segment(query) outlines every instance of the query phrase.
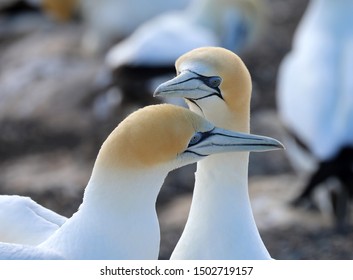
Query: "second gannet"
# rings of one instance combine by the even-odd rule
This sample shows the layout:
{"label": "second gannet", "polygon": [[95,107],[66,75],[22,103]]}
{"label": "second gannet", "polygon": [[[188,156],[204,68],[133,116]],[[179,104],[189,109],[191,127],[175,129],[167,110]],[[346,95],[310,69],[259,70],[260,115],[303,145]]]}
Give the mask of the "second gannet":
{"label": "second gannet", "polygon": [[160,235],[155,206],[157,195],[168,172],[174,169],[197,161],[214,153],[249,150],[268,150],[281,148],[281,143],[271,138],[234,132],[219,128],[189,110],[171,105],[155,105],[143,108],[133,113],[120,123],[102,145],[93,168],[92,174],[84,193],[83,201],[78,211],[44,242],[37,246],[28,246],[6,243],[0,243],[0,259],[157,259],[159,250]]}
{"label": "second gannet", "polygon": [[[254,219],[248,192],[248,168],[249,152],[242,153],[213,155],[198,162],[195,177],[195,186],[189,216],[182,235],[172,254],[170,259],[271,259],[270,255],[261,238]],[[190,109],[219,126],[231,130],[242,131],[248,133],[250,129],[250,102],[252,85],[250,75],[247,68],[240,58],[232,52],[223,48],[211,47],[194,49],[180,57],[176,62],[177,77],[159,86],[155,92],[155,96],[163,96],[184,97]]]}

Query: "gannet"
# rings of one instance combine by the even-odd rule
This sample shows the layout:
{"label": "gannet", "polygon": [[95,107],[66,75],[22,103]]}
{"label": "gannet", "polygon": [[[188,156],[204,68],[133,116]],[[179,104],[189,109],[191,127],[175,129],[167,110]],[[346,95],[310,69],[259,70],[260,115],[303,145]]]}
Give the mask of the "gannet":
{"label": "gannet", "polygon": [[187,109],[172,105],[164,104],[145,107],[133,113],[120,123],[116,129],[111,133],[101,147],[93,168],[92,174],[84,193],[83,201],[78,211],[45,241],[37,246],[28,246],[6,243],[0,243],[0,259],[153,259],[157,259],[159,248],[159,227],[155,207],[156,199],[163,182],[170,170],[195,162],[214,153],[250,150],[269,150],[281,148],[281,143],[271,138],[229,131],[219,128]]}
{"label": "gannet", "polygon": [[58,214],[57,213],[38,204],[29,197],[14,195],[0,195],[0,242],[34,245],[38,245],[45,240],[61,226],[63,225],[67,218]]}
{"label": "gannet", "polygon": [[[249,152],[213,155],[198,162],[195,177],[195,184],[190,211],[184,230],[172,254],[170,259],[267,259],[271,258],[259,234],[253,215],[248,192],[248,168]],[[250,102],[252,85],[250,75],[247,68],[240,58],[232,52],[223,48],[215,47],[206,47],[193,50],[181,56],[176,62],[177,77],[162,84],[155,90],[155,96],[161,96],[184,97],[190,109],[220,127],[233,130],[249,133],[250,127]]]}
{"label": "gannet", "polygon": [[289,157],[295,169],[310,176],[308,181],[302,193],[295,199],[294,204],[298,205],[311,200],[314,191],[318,185],[322,185],[331,178],[336,178],[343,187],[339,194],[343,202],[337,204],[342,212],[336,219],[338,227],[342,226],[345,220],[348,194],[353,195],[353,169],[352,165],[353,145],[353,79],[353,39],[352,18],[353,0],[328,1],[324,0],[311,0],[294,35],[292,49],[284,58],[279,68],[277,84],[277,101],[279,115],[288,132],[285,140]]}
{"label": "gannet", "polygon": [[142,23],[166,11],[181,9],[185,7],[190,0],[167,1],[163,0],[152,0],[147,3],[142,0],[80,0],[80,10],[86,29],[83,39],[83,45],[86,50],[94,52],[101,51],[108,47],[117,40],[120,40],[128,36]]}
{"label": "gannet", "polygon": [[174,62],[182,54],[195,48],[206,46],[221,46],[239,52],[245,49],[259,34],[264,21],[264,11],[261,1],[253,0],[192,0],[186,10],[166,13],[154,18],[140,26],[133,34],[110,49],[106,56],[106,66],[112,72],[114,84],[118,86],[128,98],[132,95],[138,100],[143,100],[147,97],[151,97],[156,85],[170,78],[174,73]]}

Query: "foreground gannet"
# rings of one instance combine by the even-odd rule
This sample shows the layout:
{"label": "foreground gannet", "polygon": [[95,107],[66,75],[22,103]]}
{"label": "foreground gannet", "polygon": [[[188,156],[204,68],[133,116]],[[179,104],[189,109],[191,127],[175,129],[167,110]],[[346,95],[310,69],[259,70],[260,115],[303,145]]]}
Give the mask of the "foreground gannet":
{"label": "foreground gannet", "polygon": [[84,193],[83,201],[78,211],[44,242],[37,246],[23,246],[16,244],[0,243],[0,259],[154,259],[158,258],[160,235],[155,206],[156,199],[163,182],[168,172],[174,169],[197,161],[213,153],[249,150],[269,150],[281,148],[281,143],[271,138],[233,132],[218,128],[196,114],[186,109],[171,105],[155,105],[141,109],[132,114],[119,124],[102,145],[93,168],[92,174]]}
{"label": "foreground gannet", "polygon": [[[171,259],[267,259],[271,258],[260,236],[253,216],[248,193],[248,168],[249,152],[245,153],[213,155],[198,162],[195,177],[195,187],[189,215],[184,231],[172,254]],[[190,109],[221,127],[232,130],[249,132],[250,120],[251,77],[246,67],[240,58],[232,52],[223,48],[207,47],[193,50],[180,57],[176,62],[177,77],[159,86],[155,92],[155,96],[163,96],[184,97]]]}
{"label": "foreground gannet", "polygon": [[285,57],[279,69],[277,85],[277,102],[280,117],[288,133],[285,139],[289,157],[296,170],[307,173],[310,177],[303,191],[294,202],[294,205],[300,205],[310,201],[315,190],[319,185],[331,185],[328,179],[336,178],[341,186],[338,195],[341,202],[336,201],[333,206],[338,228],[344,226],[347,210],[348,196],[353,194],[353,79],[353,39],[352,18],[353,0],[328,1],[324,0],[314,0],[309,2],[307,9],[294,35],[292,51]]}
{"label": "foreground gannet", "polygon": [[38,245],[45,240],[59,228],[63,225],[67,218],[60,215],[38,204],[28,197],[13,195],[0,195],[0,242],[34,245]]}
{"label": "foreground gannet", "polygon": [[[221,46],[237,52],[243,51],[257,36],[260,32],[264,16],[264,10],[260,0],[192,0],[186,10],[166,13],[149,21],[142,25],[130,36],[116,45],[106,55],[106,65],[113,74],[114,83],[120,87],[127,98],[133,95],[135,99],[140,100],[150,98],[157,82],[164,81],[174,74],[174,62],[182,54],[196,48],[206,46]],[[168,74],[168,78],[163,77]]]}

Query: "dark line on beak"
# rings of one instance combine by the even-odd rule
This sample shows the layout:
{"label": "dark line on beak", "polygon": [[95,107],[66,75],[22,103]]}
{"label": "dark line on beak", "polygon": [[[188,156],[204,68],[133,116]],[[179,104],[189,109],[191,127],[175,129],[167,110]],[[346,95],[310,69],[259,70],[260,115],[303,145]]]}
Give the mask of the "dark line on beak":
{"label": "dark line on beak", "polygon": [[210,131],[209,132],[209,136],[215,135],[226,136],[224,137],[235,138],[240,139],[255,140],[250,138],[249,138],[245,136],[237,136],[229,135],[221,133],[214,133],[212,132],[214,129]]}
{"label": "dark line on beak", "polygon": [[273,144],[238,144],[234,145],[230,144],[212,144],[215,146],[222,146],[220,147],[229,146],[258,146],[273,147],[278,147],[277,145]]}
{"label": "dark line on beak", "polygon": [[170,85],[171,86],[182,84],[189,81],[194,80],[199,78],[197,77],[193,77],[188,79],[187,79],[183,81],[177,82]]}
{"label": "dark line on beak", "polygon": [[187,150],[183,153],[191,153],[201,157],[206,157],[209,155],[205,155],[198,153],[194,152],[194,151]]}
{"label": "dark line on beak", "polygon": [[198,98],[194,98],[192,99],[196,101],[199,100],[204,99],[212,96],[216,96],[222,99],[223,101],[223,98],[220,93],[216,92],[212,93],[208,95]]}
{"label": "dark line on beak", "polygon": [[198,107],[204,116],[204,113],[202,109],[197,103],[194,99],[188,98],[184,98],[186,99]]}

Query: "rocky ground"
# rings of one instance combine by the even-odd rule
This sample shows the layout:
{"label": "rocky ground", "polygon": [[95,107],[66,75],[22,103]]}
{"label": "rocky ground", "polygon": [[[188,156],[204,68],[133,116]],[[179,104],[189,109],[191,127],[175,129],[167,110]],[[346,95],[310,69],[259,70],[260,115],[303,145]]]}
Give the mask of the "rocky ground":
{"label": "rocky ground", "polygon": [[[127,114],[137,108],[139,103],[120,103],[120,94],[118,90],[103,94],[96,94],[103,62],[102,56],[89,56],[82,51],[80,44],[83,27],[79,22],[57,24],[39,13],[11,16],[0,13],[0,194],[12,194],[27,195],[42,204],[68,217],[76,211],[82,199],[83,190],[89,177],[99,146],[115,125]],[[251,155],[250,170],[250,194],[256,220],[265,244],[275,259],[352,259],[352,230],[344,234],[334,233],[331,218],[318,212],[292,208],[289,203],[298,192],[305,181],[304,177],[295,175],[290,166],[283,151]],[[275,99],[275,85],[278,66],[284,54],[288,52],[295,27],[307,4],[307,0],[269,0],[269,23],[261,41],[242,55],[252,75],[254,86],[252,105],[252,131],[282,140],[282,128],[276,112]],[[167,178],[158,201],[158,211],[161,223],[162,240],[160,259],[168,258],[184,226],[190,204],[195,164],[172,172]]]}

